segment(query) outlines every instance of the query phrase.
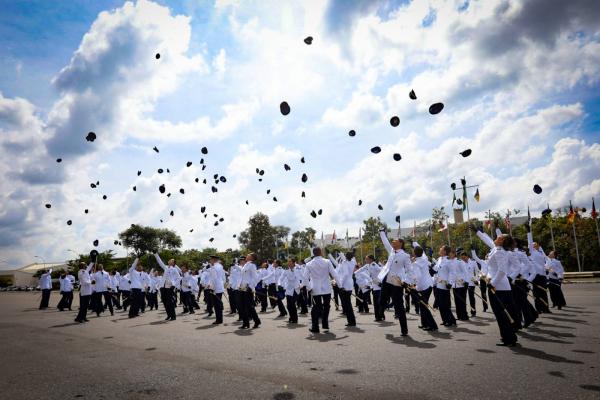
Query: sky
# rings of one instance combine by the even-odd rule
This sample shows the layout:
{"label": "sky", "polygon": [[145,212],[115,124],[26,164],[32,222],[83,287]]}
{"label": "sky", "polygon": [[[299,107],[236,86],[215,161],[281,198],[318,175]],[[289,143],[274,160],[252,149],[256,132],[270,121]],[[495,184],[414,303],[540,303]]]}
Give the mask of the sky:
{"label": "sky", "polygon": [[[552,208],[573,204],[590,209],[592,197],[600,194],[600,8],[594,0],[464,1],[273,1],[197,0],[124,2],[76,0],[60,2],[0,0],[0,226],[0,269],[18,267],[41,260],[58,261],[73,258],[72,250],[86,254],[98,239],[98,250],[126,251],[112,242],[133,223],[175,230],[183,239],[183,248],[237,248],[236,234],[247,227],[247,218],[259,211],[268,215],[272,223],[289,226],[293,231],[310,226],[319,232],[357,235],[363,219],[377,215],[391,226],[397,214],[407,226],[428,220],[434,207],[452,208],[451,183],[465,177],[468,185],[479,185],[480,202],[469,192],[471,217],[482,217],[487,210],[527,209],[536,217],[548,202]],[[429,105],[443,102],[442,113],[430,115]],[[289,104],[292,112],[285,116],[279,111],[282,100]],[[397,128],[389,123],[394,115],[401,119]],[[96,141],[86,141],[88,131],[96,133]],[[532,191],[534,183],[544,188],[540,195]],[[468,148],[473,154],[465,158],[458,154]],[[214,176],[226,179],[215,185]],[[309,214],[322,209],[316,219]],[[413,89],[418,99],[408,98]],[[303,41],[312,35],[312,45]]]}

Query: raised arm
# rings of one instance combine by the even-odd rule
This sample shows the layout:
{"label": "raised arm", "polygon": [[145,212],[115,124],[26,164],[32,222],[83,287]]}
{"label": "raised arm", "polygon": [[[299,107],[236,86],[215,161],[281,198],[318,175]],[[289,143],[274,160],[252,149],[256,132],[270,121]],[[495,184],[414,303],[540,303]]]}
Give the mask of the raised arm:
{"label": "raised arm", "polygon": [[132,265],[129,270],[130,273],[135,270],[136,267],[139,261],[139,258],[136,257]]}
{"label": "raised arm", "polygon": [[492,239],[486,233],[479,231],[477,231],[476,234],[484,243],[485,244],[491,249],[495,247],[495,245]]}
{"label": "raised arm", "polygon": [[477,255],[474,249],[472,249],[471,252],[472,260],[473,258],[476,262],[481,263],[482,263],[482,261]]}
{"label": "raised arm", "polygon": [[167,266],[164,263],[160,257],[158,253],[155,253],[154,255],[157,262],[160,267],[165,271],[167,270]]}
{"label": "raised arm", "polygon": [[90,262],[86,268],[86,272],[89,273],[94,265],[94,262],[91,262],[91,264]]}
{"label": "raised arm", "polygon": [[387,236],[386,230],[383,229],[379,231],[379,232],[381,240],[388,253],[392,253],[393,251],[393,249],[391,245]]}
{"label": "raised arm", "polygon": [[532,233],[531,232],[527,232],[527,235],[528,247],[530,251],[530,253],[533,253],[534,250],[533,245],[534,241],[533,243]]}

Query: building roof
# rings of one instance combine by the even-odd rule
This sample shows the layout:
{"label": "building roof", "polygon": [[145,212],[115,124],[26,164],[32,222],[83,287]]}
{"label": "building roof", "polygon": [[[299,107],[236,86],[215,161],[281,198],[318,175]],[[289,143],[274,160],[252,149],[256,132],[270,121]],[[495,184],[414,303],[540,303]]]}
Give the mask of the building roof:
{"label": "building roof", "polygon": [[33,263],[17,269],[15,270],[18,271],[34,274],[39,270],[51,268],[56,269],[65,269],[69,266],[63,262],[56,262],[54,263]]}

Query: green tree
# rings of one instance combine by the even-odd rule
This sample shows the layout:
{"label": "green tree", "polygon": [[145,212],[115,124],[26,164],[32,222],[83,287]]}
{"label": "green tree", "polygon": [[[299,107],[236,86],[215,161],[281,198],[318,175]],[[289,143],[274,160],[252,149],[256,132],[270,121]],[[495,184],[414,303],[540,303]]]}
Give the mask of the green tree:
{"label": "green tree", "polygon": [[310,249],[314,246],[316,234],[316,231],[312,228],[308,227],[301,231],[297,231],[293,233],[290,242],[290,254],[292,254],[299,258],[303,259],[310,256]]}
{"label": "green tree", "polygon": [[132,249],[134,254],[140,255],[147,252],[151,252],[157,250],[167,249],[172,250],[178,249],[182,244],[181,238],[173,231],[166,229],[157,229],[155,228],[133,224],[128,228],[119,234],[119,237],[125,247]]}
{"label": "green tree", "polygon": [[267,215],[260,213],[256,213],[248,220],[248,228],[240,233],[237,238],[239,242],[245,250],[257,253],[260,260],[276,257],[280,248],[282,248],[289,233],[290,229],[284,226],[272,226]]}
{"label": "green tree", "polygon": [[375,256],[375,258],[386,257],[386,251],[379,236],[379,229],[385,229],[387,233],[390,230],[385,222],[381,221],[380,217],[370,217],[363,221],[362,236],[362,240],[356,244],[356,254],[360,255],[361,253],[365,256],[370,254]]}

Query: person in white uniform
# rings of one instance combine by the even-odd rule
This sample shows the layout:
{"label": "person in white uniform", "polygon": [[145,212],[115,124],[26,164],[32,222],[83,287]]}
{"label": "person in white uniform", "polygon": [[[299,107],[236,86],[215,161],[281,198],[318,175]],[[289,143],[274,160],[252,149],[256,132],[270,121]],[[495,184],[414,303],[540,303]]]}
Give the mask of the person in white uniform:
{"label": "person in white uniform", "polygon": [[61,299],[56,307],[62,312],[66,307],[70,312],[72,307],[73,295],[73,285],[75,280],[74,276],[67,271],[63,271],[59,278]]}
{"label": "person in white uniform", "polygon": [[80,286],[80,305],[78,314],[75,319],[75,322],[81,323],[85,322],[89,322],[87,319],[87,313],[92,293],[92,281],[90,276],[90,272],[95,262],[90,262],[87,268],[84,262],[79,264],[78,279]]}
{"label": "person in white uniform", "polygon": [[312,298],[313,306],[311,310],[312,327],[308,330],[312,333],[319,333],[319,320],[321,320],[321,324],[324,331],[328,333],[329,327],[328,318],[330,307],[332,289],[330,276],[338,281],[335,269],[330,261],[322,257],[322,250],[317,247],[313,249],[313,259],[307,263],[305,271],[305,279],[311,280],[312,288]]}
{"label": "person in white uniform", "polygon": [[556,257],[556,251],[551,251],[547,260],[546,261],[546,266],[548,273],[548,288],[550,292],[550,298],[552,302],[552,307],[556,307],[559,311],[567,304],[561,287],[564,277],[564,269],[560,261]]}
{"label": "person in white uniform", "polygon": [[339,287],[339,295],[341,299],[342,310],[346,317],[347,321],[346,327],[356,327],[356,321],[353,309],[351,299],[351,295],[354,288],[354,283],[353,276],[356,265],[356,261],[352,252],[347,252],[345,255],[345,260],[339,263],[330,255],[329,258],[336,268],[336,272],[339,280],[338,289]]}
{"label": "person in white uniform", "polygon": [[39,308],[41,310],[45,309],[49,306],[49,302],[52,286],[51,278],[52,268],[50,268],[43,273],[39,279],[39,283],[42,294],[40,303]]}
{"label": "person in white uniform", "polygon": [[388,259],[378,276],[378,280],[384,283],[381,296],[383,307],[385,307],[390,296],[393,302],[395,314],[398,318],[400,324],[402,337],[408,335],[408,327],[404,302],[403,290],[404,290],[407,271],[410,267],[410,256],[403,250],[404,242],[402,239],[396,239],[391,242],[388,239],[385,230],[380,230],[380,237],[382,242],[388,253]]}

